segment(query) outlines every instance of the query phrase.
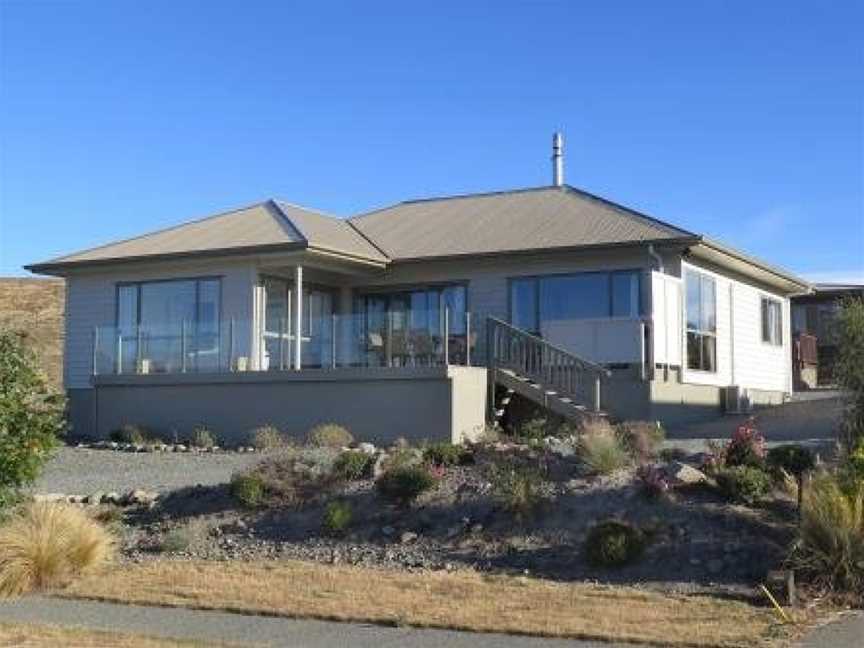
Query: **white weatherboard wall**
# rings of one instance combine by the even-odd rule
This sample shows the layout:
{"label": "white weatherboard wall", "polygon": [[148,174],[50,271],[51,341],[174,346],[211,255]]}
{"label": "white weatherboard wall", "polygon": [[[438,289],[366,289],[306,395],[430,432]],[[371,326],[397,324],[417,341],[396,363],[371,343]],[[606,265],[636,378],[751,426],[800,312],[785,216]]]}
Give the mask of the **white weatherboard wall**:
{"label": "white weatherboard wall", "polygon": [[652,270],[651,275],[652,311],[652,320],[653,326],[652,333],[654,362],[674,366],[680,366],[682,362],[682,314],[682,282],[680,278],[670,276]]}
{"label": "white weatherboard wall", "polygon": [[[682,276],[686,277],[687,269],[703,273],[713,278],[716,283],[717,313],[717,371],[713,373],[689,370],[684,362],[683,373],[683,383],[723,386],[737,385],[744,388],[783,392],[791,392],[791,369],[789,311],[789,300],[783,296],[687,262],[682,265]],[[761,299],[764,295],[781,302],[783,315],[783,344],[778,346],[762,342]],[[682,348],[686,348],[686,339],[683,324],[686,320],[686,288],[682,286],[682,317],[679,332]]]}
{"label": "white weatherboard wall", "polygon": [[145,265],[116,265],[99,270],[73,274],[67,277],[67,297],[64,384],[69,389],[90,388],[92,375],[92,348],[94,328],[115,326],[116,310],[116,287],[118,283],[139,281],[204,277],[221,277],[223,322],[234,318],[236,322],[235,337],[238,355],[243,354],[251,339],[249,324],[252,311],[252,288],[257,278],[255,267],[250,262],[211,261],[207,262],[162,262]]}

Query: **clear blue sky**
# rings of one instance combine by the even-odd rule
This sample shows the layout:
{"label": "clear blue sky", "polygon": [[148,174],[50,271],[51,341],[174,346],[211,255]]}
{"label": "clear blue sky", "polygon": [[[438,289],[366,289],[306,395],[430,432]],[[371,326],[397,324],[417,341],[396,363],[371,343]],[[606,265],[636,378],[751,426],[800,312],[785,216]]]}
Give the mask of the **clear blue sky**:
{"label": "clear blue sky", "polygon": [[864,277],[864,2],[789,1],[679,2],[400,2],[36,1],[0,0],[0,275],[19,274],[24,264],[273,196],[345,216],[408,198],[550,184],[549,143],[555,128],[566,134],[567,182],[716,238],[812,277]]}

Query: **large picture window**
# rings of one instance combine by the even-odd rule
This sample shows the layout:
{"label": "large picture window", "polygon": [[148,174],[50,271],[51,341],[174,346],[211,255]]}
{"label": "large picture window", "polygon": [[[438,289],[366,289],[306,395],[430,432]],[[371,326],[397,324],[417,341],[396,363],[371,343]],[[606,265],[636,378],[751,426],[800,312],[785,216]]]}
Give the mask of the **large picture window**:
{"label": "large picture window", "polygon": [[217,370],[220,365],[219,339],[220,331],[221,291],[219,279],[191,279],[120,284],[117,290],[117,329],[122,367],[133,367],[142,362],[140,371],[169,373],[190,370]]}
{"label": "large picture window", "polygon": [[597,272],[512,279],[510,283],[510,321],[515,326],[538,335],[542,334],[544,324],[572,320],[606,318],[613,317],[636,318],[641,313],[640,296],[640,271],[617,271],[613,272]]}
{"label": "large picture window", "polygon": [[716,300],[716,283],[713,277],[687,269],[685,276],[686,292],[686,326],[687,348],[687,365],[688,369],[710,372],[717,372],[717,350],[716,335],[717,331]]}
{"label": "large picture window", "polygon": [[762,296],[761,303],[762,341],[775,346],[782,346],[782,307],[780,301]]}

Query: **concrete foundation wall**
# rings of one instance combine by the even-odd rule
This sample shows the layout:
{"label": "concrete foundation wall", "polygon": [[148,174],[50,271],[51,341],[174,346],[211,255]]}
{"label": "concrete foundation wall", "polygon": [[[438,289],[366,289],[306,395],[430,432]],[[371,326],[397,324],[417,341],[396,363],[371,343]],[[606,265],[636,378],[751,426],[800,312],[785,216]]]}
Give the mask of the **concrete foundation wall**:
{"label": "concrete foundation wall", "polygon": [[297,373],[105,377],[95,387],[90,395],[70,393],[80,411],[87,410],[87,397],[94,400],[92,429],[97,437],[104,438],[124,423],[143,425],[168,438],[176,432],[178,438],[186,438],[196,425],[204,425],[216,433],[224,444],[241,443],[248,431],[260,425],[271,424],[292,435],[301,437],[317,423],[334,422],[346,426],[358,440],[384,444],[403,436],[414,443],[423,440],[459,440],[479,434],[484,425],[486,405],[486,370],[481,368],[441,368],[426,369],[318,371],[312,370]]}

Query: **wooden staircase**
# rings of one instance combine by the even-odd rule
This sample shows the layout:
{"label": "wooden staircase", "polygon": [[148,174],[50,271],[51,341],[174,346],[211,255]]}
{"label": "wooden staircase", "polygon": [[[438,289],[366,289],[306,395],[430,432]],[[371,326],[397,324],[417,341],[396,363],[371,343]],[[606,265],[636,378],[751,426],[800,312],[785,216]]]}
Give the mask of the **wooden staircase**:
{"label": "wooden staircase", "polygon": [[[493,421],[500,422],[515,393],[568,420],[579,422],[606,415],[602,408],[602,382],[611,374],[607,369],[494,317],[489,317],[487,323],[487,353],[490,376],[490,403]],[[504,387],[503,396],[496,400],[496,386]]]}

